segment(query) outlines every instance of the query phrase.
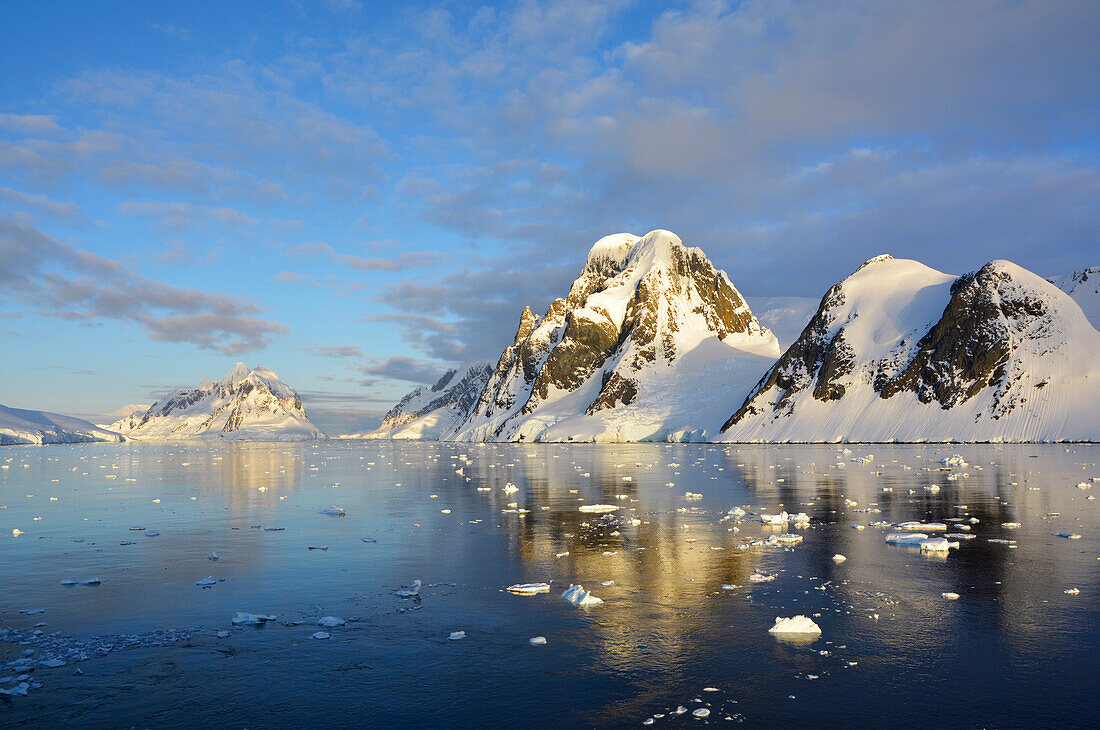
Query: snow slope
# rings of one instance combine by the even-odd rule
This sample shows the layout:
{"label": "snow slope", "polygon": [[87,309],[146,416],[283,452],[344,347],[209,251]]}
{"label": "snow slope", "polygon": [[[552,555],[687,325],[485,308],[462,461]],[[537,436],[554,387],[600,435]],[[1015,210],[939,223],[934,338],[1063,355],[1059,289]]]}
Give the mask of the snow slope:
{"label": "snow slope", "polygon": [[761,325],[723,271],[716,270],[700,249],[686,247],[675,234],[659,229],[642,237],[620,233],[600,239],[590,251],[585,267],[565,298],[553,301],[543,318],[535,318],[528,307],[522,314],[514,343],[503,352],[473,412],[450,438],[472,441],[569,441],[705,440],[715,435],[730,407],[780,353],[776,337]]}
{"label": "snow slope", "polygon": [[878,441],[1037,441],[1100,440],[1100,335],[1070,296],[1042,278],[1007,261],[993,261],[976,272],[957,278],[915,262],[883,256],[866,261],[855,273],[829,290],[806,329],[759,383],[725,425],[721,440],[735,442]]}
{"label": "snow slope", "polygon": [[144,414],[136,413],[113,424],[110,428],[134,439],[172,439],[217,438],[239,441],[293,441],[323,439],[325,435],[309,421],[297,392],[281,381],[273,371],[260,367],[251,370],[242,363],[237,363],[233,370],[221,381],[205,380],[196,388],[177,389],[162,401],[153,404]]}
{"label": "snow slope", "polygon": [[47,412],[10,408],[0,404],[0,445],[70,443],[104,441],[121,441],[122,437],[117,433],[98,427],[87,421],[73,417]]}
{"label": "snow slope", "polygon": [[407,394],[387,413],[378,429],[367,433],[351,435],[346,438],[381,438],[437,440],[455,431],[465,419],[476,404],[493,370],[492,364],[486,360],[462,364],[459,368],[447,372],[431,387],[419,387]]}
{"label": "snow slope", "polygon": [[1070,295],[1077,303],[1095,328],[1100,329],[1100,267],[1091,267],[1073,272],[1070,276],[1057,277],[1050,279],[1053,284]]}

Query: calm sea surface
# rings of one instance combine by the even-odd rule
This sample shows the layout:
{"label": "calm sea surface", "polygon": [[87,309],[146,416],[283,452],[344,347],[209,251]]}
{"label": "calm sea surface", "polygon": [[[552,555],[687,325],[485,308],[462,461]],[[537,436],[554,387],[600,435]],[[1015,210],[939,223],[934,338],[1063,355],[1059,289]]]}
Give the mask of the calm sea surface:
{"label": "calm sea surface", "polygon": [[[336,441],[314,445],[126,444],[2,448],[0,457],[0,690],[28,682],[27,696],[0,696],[0,726],[93,727],[638,726],[657,715],[653,727],[717,725],[837,727],[1098,727],[1100,708],[1095,692],[1100,672],[1100,515],[1098,446],[837,446],[589,445],[495,445]],[[884,544],[885,522],[956,520],[949,531],[974,535],[944,557]],[[775,617],[811,616],[823,630],[816,640],[792,641],[767,633]],[[809,527],[781,529],[761,524],[759,513],[808,512]],[[580,583],[606,604],[579,609],[559,598],[569,583]],[[552,582],[551,592],[522,597],[502,590],[513,583]],[[784,532],[805,537],[794,547],[742,545]],[[237,611],[277,616],[260,627],[231,625]],[[619,505],[612,519],[578,511],[580,504]],[[416,579],[423,583],[419,600],[393,594]],[[969,463],[947,472],[939,461],[957,452]],[[322,616],[343,617],[345,626],[321,629]],[[343,517],[320,513],[334,504],[346,511]],[[740,521],[726,516],[737,505],[747,511]],[[97,577],[99,585],[60,585]]]}

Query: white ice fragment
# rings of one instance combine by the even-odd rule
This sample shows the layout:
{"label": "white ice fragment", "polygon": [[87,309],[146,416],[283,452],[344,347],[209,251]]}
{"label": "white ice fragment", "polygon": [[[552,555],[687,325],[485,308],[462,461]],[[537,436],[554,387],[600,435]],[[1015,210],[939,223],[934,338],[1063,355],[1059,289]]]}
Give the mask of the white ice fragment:
{"label": "white ice fragment", "polygon": [[804,538],[802,535],[791,533],[785,533],[777,536],[774,536],[777,543],[784,544],[796,544],[802,542]]}
{"label": "white ice fragment", "polygon": [[929,535],[919,532],[914,533],[891,533],[886,536],[885,541],[886,544],[905,546],[919,546],[922,540],[928,539]]}
{"label": "white ice fragment", "polygon": [[778,574],[767,574],[756,572],[749,575],[749,580],[752,582],[769,582],[775,580]]}
{"label": "white ice fragment", "polygon": [[449,640],[454,641],[465,639],[466,635],[465,631],[456,631],[450,633],[448,637]]}
{"label": "white ice fragment", "polygon": [[942,537],[923,539],[919,544],[921,552],[946,553],[951,549],[957,549],[959,546],[959,542],[953,541],[949,541]]}
{"label": "white ice fragment", "polygon": [[411,587],[406,588],[406,587],[393,591],[394,595],[404,598],[411,598],[419,596],[422,583],[421,579],[415,579]]}
{"label": "white ice fragment", "polygon": [[585,591],[581,585],[570,584],[570,586],[562,593],[561,597],[566,601],[577,607],[591,607],[603,604],[603,600],[593,595],[589,591]]}
{"label": "white ice fragment", "polygon": [[692,715],[699,718],[707,718],[710,714],[710,710],[706,708],[698,708],[692,712]]}
{"label": "white ice fragment", "polygon": [[229,636],[229,632],[224,630],[220,630],[215,634],[217,638],[226,638]]}
{"label": "white ice fragment", "polygon": [[207,557],[208,560],[212,561],[216,561],[220,558],[216,552],[216,551],[212,551]]}
{"label": "white ice fragment", "polygon": [[899,523],[896,528],[904,531],[923,532],[928,532],[945,531],[949,528],[943,523],[925,523],[914,521]]}
{"label": "white ice fragment", "polygon": [[45,612],[45,608],[34,608],[32,609],[24,609],[19,611],[20,614],[27,615],[35,615],[40,614]]}
{"label": "white ice fragment", "polygon": [[1054,536],[1069,539],[1080,539],[1082,536],[1076,533],[1050,533]]}
{"label": "white ice fragment", "polygon": [[780,634],[821,634],[821,629],[811,618],[801,615],[797,615],[790,618],[776,617],[774,626],[769,629],[769,633]]}
{"label": "white ice fragment", "polygon": [[276,616],[272,615],[254,614],[246,612],[237,612],[232,619],[233,625],[261,625],[266,622],[276,620]]}
{"label": "white ice fragment", "polygon": [[1080,590],[1078,588],[1074,587],[1074,588],[1067,589],[1063,591],[1065,594],[1070,595],[1076,595],[1080,594]]}
{"label": "white ice fragment", "polygon": [[211,575],[196,582],[196,585],[202,587],[209,587],[214,585],[218,582]]}
{"label": "white ice fragment", "polygon": [[941,459],[939,463],[945,466],[959,468],[968,466],[968,465],[961,455],[955,454],[954,455]]}
{"label": "white ice fragment", "polygon": [[529,639],[529,643],[533,646],[539,646],[547,644],[547,639],[543,636],[536,636]]}
{"label": "white ice fragment", "polygon": [[958,600],[961,596],[957,593],[953,592],[942,592],[941,597],[948,600]]}
{"label": "white ice fragment", "polygon": [[330,515],[337,516],[343,516],[346,514],[344,509],[336,505],[331,505],[330,507],[326,507],[320,511],[320,514]]}
{"label": "white ice fragment", "polygon": [[511,593],[526,595],[533,595],[550,591],[551,587],[549,583],[540,582],[536,583],[516,584],[507,587],[506,590]]}
{"label": "white ice fragment", "polygon": [[322,631],[318,631],[312,634],[312,638],[316,640],[325,640],[330,638],[330,634]]}
{"label": "white ice fragment", "polygon": [[774,515],[766,513],[761,514],[760,519],[762,523],[773,525],[786,525],[789,520],[789,516],[786,511],[782,511],[781,513]]}
{"label": "white ice fragment", "polygon": [[68,586],[73,586],[77,585],[77,581],[73,578],[68,578],[59,582],[59,585]]}
{"label": "white ice fragment", "polygon": [[17,528],[13,528],[12,533],[12,537],[18,537],[21,535],[26,534],[21,530]]}
{"label": "white ice fragment", "polygon": [[847,560],[846,556],[839,554],[835,554],[832,558],[833,562],[839,563],[843,562]]}
{"label": "white ice fragment", "polygon": [[616,511],[620,509],[620,507],[616,505],[597,504],[593,505],[582,505],[578,507],[578,511],[585,513],[607,513]]}
{"label": "white ice fragment", "polygon": [[345,625],[346,621],[341,618],[333,616],[324,616],[318,621],[318,625],[327,628],[334,628]]}

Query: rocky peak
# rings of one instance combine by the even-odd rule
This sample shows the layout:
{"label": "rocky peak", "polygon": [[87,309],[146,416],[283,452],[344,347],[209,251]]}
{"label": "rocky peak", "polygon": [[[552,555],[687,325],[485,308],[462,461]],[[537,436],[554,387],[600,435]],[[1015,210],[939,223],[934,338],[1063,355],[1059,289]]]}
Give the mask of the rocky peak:
{"label": "rocky peak", "polygon": [[632,403],[643,389],[639,374],[652,367],[674,367],[680,357],[707,338],[732,339],[764,352],[779,353],[775,337],[758,322],[724,272],[717,270],[699,248],[686,247],[678,236],[668,231],[658,229],[642,237],[618,233],[596,241],[566,298],[554,300],[543,317],[537,320],[525,309],[513,344],[504,351],[471,419],[490,438],[506,436],[509,423],[581,389],[590,394],[580,411],[588,414]]}

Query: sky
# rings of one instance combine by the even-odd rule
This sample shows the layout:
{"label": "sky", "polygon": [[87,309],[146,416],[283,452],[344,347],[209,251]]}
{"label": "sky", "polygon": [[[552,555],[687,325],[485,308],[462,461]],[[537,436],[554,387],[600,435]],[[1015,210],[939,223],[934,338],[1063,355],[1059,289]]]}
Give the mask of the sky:
{"label": "sky", "polygon": [[537,312],[567,291],[592,243],[605,234],[667,228],[703,250],[750,297],[818,297],[871,256],[888,252],[958,275],[1004,258],[1049,277],[1100,263],[1100,3],[1089,0],[651,2],[638,0],[478,3],[298,2],[31,3],[0,1],[0,404],[99,418],[125,405],[151,403],[171,389],[222,376],[238,361],[271,368],[301,393],[312,420],[332,435],[369,428],[407,389],[433,381],[456,361],[499,357],[527,303]]}

